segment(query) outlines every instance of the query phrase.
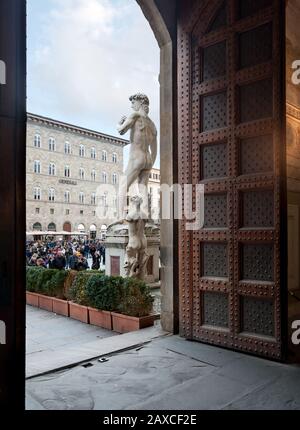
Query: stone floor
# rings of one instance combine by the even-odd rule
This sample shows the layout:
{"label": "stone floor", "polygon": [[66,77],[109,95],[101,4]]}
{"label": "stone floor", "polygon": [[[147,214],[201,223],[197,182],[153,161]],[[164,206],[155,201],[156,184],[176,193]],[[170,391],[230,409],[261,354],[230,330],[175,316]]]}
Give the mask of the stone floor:
{"label": "stone floor", "polygon": [[50,352],[66,345],[70,346],[73,345],[83,344],[95,339],[102,339],[108,337],[114,336],[117,334],[111,331],[99,328],[88,324],[84,324],[78,321],[36,308],[27,305],[26,310],[27,317],[26,320],[26,330],[27,334],[26,339],[26,353],[28,359],[32,354],[36,354],[42,352]]}
{"label": "stone floor", "polygon": [[[215,347],[185,340],[177,336],[167,335],[157,327],[133,333],[95,340],[90,351],[92,359],[83,362],[74,356],[72,367],[65,366],[56,372],[52,362],[52,370],[43,375],[34,376],[34,372],[27,381],[27,410],[161,410],[252,409],[283,410],[300,409],[300,366],[280,364]],[[44,331],[48,333],[50,327],[54,322],[56,334],[65,331],[65,324],[68,320],[52,321],[48,319],[48,329]],[[77,347],[81,351],[84,334],[77,339]],[[34,334],[30,328],[32,315],[29,310],[28,318],[29,334]],[[76,344],[73,344],[73,355],[77,354]],[[86,336],[96,336],[92,332]],[[51,334],[49,338],[55,338],[55,334]],[[34,324],[35,328],[38,334],[38,326]],[[84,324],[82,330],[88,330]],[[33,347],[32,339],[28,342]],[[45,362],[48,356],[43,355]],[[69,360],[71,355],[64,358]],[[71,340],[76,343],[72,335]]]}

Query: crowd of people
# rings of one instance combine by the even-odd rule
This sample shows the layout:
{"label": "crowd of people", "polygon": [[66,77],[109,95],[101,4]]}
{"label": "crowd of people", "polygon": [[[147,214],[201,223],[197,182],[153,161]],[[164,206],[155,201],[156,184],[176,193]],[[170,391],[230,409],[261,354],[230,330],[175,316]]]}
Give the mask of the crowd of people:
{"label": "crowd of people", "polygon": [[[97,240],[90,240],[82,241],[73,239],[75,240],[63,241],[35,241],[27,242],[26,247],[26,264],[29,266],[37,266],[46,268],[62,270],[69,269],[79,271],[90,269],[95,270],[99,270],[101,265],[105,265],[105,246],[103,241]],[[89,264],[90,259],[93,261]]]}

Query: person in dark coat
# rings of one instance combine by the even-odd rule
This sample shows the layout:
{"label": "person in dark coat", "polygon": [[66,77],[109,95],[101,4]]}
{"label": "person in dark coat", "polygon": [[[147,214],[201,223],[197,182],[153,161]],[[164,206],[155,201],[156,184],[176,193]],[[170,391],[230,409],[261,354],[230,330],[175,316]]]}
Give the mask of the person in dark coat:
{"label": "person in dark coat", "polygon": [[76,268],[77,271],[83,271],[89,269],[89,267],[88,263],[86,259],[83,255],[80,255],[78,258],[78,260]]}
{"label": "person in dark coat", "polygon": [[105,247],[103,243],[102,242],[100,250],[100,254],[102,259],[102,264],[105,265]]}
{"label": "person in dark coat", "polygon": [[78,254],[79,256],[82,254],[78,253],[80,252],[74,251],[72,256],[70,257],[69,262],[69,266],[71,270],[77,270],[78,258]]}
{"label": "person in dark coat", "polygon": [[97,250],[96,252],[92,254],[93,262],[92,266],[92,270],[99,270],[100,266],[100,254]]}
{"label": "person in dark coat", "polygon": [[64,256],[61,251],[58,251],[56,256],[53,261],[53,268],[56,269],[60,270],[64,270],[66,265],[66,260]]}

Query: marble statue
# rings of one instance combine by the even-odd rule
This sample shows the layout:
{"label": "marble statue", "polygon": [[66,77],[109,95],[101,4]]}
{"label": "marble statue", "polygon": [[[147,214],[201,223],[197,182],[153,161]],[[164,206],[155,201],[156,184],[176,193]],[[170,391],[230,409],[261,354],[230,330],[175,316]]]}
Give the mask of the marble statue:
{"label": "marble statue", "polygon": [[[148,257],[146,252],[147,244],[147,240],[145,234],[145,226],[149,217],[148,213],[148,193],[147,189],[150,173],[156,159],[157,153],[157,130],[153,122],[149,117],[149,98],[144,94],[138,93],[130,97],[133,111],[128,117],[123,116],[119,123],[118,132],[123,135],[130,130],[130,149],[128,166],[125,171],[125,184],[121,185],[121,194],[126,195],[132,185],[137,181],[139,189],[139,195],[135,195],[130,198],[130,202],[128,215],[124,218],[128,224],[129,243],[126,249],[126,254],[124,266],[129,277],[137,277],[143,280]],[[146,211],[141,209],[143,202],[146,206]]]}

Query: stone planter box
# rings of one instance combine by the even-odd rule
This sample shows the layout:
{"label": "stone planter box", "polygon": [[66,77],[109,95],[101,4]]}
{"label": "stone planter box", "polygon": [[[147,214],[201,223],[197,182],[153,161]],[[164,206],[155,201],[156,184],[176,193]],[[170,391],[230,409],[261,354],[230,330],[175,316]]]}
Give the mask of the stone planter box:
{"label": "stone planter box", "polygon": [[88,307],[89,315],[89,323],[96,326],[110,330],[112,330],[112,319],[111,312],[107,311],[99,310],[92,308]]}
{"label": "stone planter box", "polygon": [[151,315],[143,317],[134,317],[121,314],[112,312],[112,318],[113,330],[119,333],[125,333],[133,331],[137,331],[137,330],[152,326],[154,325],[154,315]]}
{"label": "stone planter box", "polygon": [[64,316],[69,317],[69,303],[68,301],[55,298],[53,298],[53,312],[56,314]]}
{"label": "stone planter box", "polygon": [[39,307],[39,297],[40,295],[36,293],[26,291],[26,303],[31,306],[38,307]]}
{"label": "stone planter box", "polygon": [[48,311],[53,312],[53,298],[51,297],[46,296],[42,295],[39,295],[39,308]]}
{"label": "stone planter box", "polygon": [[89,320],[88,307],[77,304],[73,302],[69,302],[69,316],[74,319],[78,320],[85,323],[89,323]]}

